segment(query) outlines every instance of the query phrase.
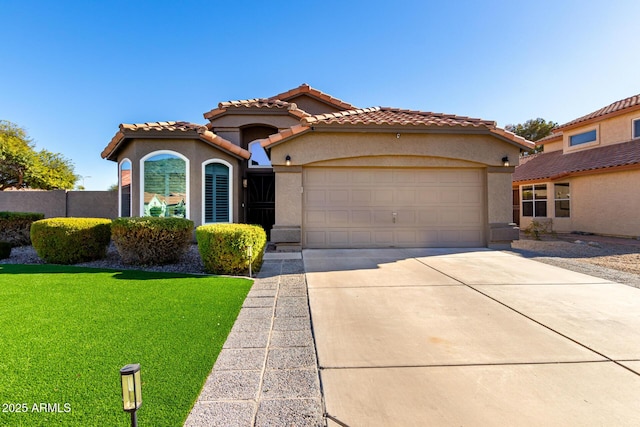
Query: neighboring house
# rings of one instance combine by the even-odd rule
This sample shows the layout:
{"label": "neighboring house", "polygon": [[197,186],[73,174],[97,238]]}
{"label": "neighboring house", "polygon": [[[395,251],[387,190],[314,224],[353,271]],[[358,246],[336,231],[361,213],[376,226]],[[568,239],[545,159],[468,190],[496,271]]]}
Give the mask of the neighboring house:
{"label": "neighboring house", "polygon": [[580,231],[606,235],[640,237],[640,94],[614,103],[556,128],[553,134],[537,142],[544,145],[543,153],[522,158],[513,176],[514,193],[520,197],[520,226],[525,229],[533,220],[551,222],[554,232]]}
{"label": "neighboring house", "polygon": [[222,102],[214,109],[204,114],[209,123],[202,125],[184,122],[159,122],[139,124],[123,124],[102,153],[102,157],[119,163],[121,215],[146,215],[153,196],[169,206],[176,195],[182,196],[183,210],[163,210],[164,216],[186,216],[198,225],[219,222],[236,222],[261,224],[275,244],[313,248],[398,247],[443,247],[506,246],[518,235],[512,225],[511,174],[522,150],[533,147],[529,142],[496,126],[495,122],[452,115],[378,107],[361,109],[304,84],[296,88],[269,98]]}

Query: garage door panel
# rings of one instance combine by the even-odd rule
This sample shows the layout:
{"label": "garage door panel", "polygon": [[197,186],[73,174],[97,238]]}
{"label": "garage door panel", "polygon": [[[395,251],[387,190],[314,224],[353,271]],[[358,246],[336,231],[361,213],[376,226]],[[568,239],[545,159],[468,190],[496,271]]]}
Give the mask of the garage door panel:
{"label": "garage door panel", "polygon": [[361,231],[351,231],[351,244],[354,246],[366,247],[372,245],[373,241],[372,231],[365,230]]}
{"label": "garage door panel", "polygon": [[393,203],[394,191],[391,189],[377,189],[374,193],[374,200],[376,204],[382,204],[387,205],[391,203]]}
{"label": "garage door panel", "polygon": [[355,227],[372,226],[372,212],[368,210],[356,210],[351,212],[351,225]]}
{"label": "garage door panel", "polygon": [[348,210],[335,210],[328,212],[328,216],[327,219],[330,224],[341,225],[348,225],[350,222],[350,214]]}
{"label": "garage door panel", "polygon": [[307,207],[311,207],[316,206],[324,207],[326,204],[326,191],[322,189],[323,190],[315,190],[309,189],[305,195],[305,203]]}
{"label": "garage door panel", "polygon": [[353,169],[333,168],[304,168],[303,244],[307,247],[429,247],[484,246],[485,209],[483,171],[474,169],[439,169],[357,168]]}
{"label": "garage door panel", "polygon": [[375,233],[375,242],[377,245],[384,246],[392,246],[394,243],[394,232],[391,230],[376,230]]}
{"label": "garage door panel", "polygon": [[356,189],[351,191],[351,201],[356,204],[370,204],[374,198],[373,190],[361,189]]}

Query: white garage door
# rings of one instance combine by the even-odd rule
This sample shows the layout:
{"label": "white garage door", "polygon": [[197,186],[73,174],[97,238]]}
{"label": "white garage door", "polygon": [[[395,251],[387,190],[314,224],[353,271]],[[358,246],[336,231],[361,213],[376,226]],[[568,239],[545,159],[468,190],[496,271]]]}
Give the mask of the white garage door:
{"label": "white garage door", "polygon": [[482,169],[404,169],[382,168],[305,168],[303,179],[304,208],[303,213],[303,245],[308,248],[431,247],[467,247],[484,246],[484,182]]}

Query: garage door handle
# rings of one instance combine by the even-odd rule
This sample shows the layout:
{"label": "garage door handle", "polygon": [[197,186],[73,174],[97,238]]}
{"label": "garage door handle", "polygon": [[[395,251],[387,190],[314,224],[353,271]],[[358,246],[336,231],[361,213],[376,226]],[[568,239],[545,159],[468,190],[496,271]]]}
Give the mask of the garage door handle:
{"label": "garage door handle", "polygon": [[392,214],[392,222],[395,223],[396,223],[397,218],[397,214],[398,213],[394,212]]}

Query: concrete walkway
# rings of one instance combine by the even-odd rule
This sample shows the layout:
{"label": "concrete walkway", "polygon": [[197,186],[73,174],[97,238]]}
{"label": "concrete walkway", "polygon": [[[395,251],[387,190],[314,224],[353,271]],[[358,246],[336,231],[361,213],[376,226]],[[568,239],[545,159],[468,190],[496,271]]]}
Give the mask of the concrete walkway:
{"label": "concrete walkway", "polygon": [[[328,426],[448,426],[452,425],[513,426],[568,426],[640,426],[640,290],[500,252],[485,250],[398,249],[394,250],[305,250],[303,255]],[[273,425],[289,425],[285,421]]]}
{"label": "concrete walkway", "polygon": [[238,318],[194,407],[185,424],[186,427],[207,426],[241,427],[264,426],[323,426],[324,422],[316,356],[311,329],[304,271],[300,253],[266,253],[263,266],[244,303]]}

